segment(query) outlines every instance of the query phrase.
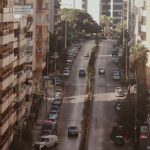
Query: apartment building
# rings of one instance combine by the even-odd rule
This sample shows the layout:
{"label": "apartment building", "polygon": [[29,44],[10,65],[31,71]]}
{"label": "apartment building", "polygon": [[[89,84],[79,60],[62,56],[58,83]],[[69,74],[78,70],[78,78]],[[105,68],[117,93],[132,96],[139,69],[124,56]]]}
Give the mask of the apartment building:
{"label": "apartment building", "polygon": [[125,9],[124,4],[125,6],[124,1],[125,0],[101,0],[100,7],[100,16],[105,15],[111,17],[113,20],[113,26],[115,27],[118,23],[122,22],[122,20],[125,16]]}
{"label": "apartment building", "polygon": [[[135,42],[139,42],[139,41],[146,47],[150,50],[150,1],[148,0],[140,0],[136,2],[135,17],[136,26],[135,31]],[[146,67],[146,78],[147,86],[150,90],[150,53],[148,53],[148,61]]]}
{"label": "apartment building", "polygon": [[42,73],[43,71],[46,67],[46,54],[48,50],[48,41],[49,35],[48,28],[49,22],[48,24],[49,16],[49,9],[48,11],[49,4],[49,0],[36,0],[35,5],[34,14],[35,20],[35,24],[34,28],[35,32],[35,42],[33,46],[33,53],[34,51],[33,57],[34,55],[33,62],[33,67],[34,83],[35,85],[40,84],[41,79],[42,77]]}
{"label": "apartment building", "polygon": [[13,81],[17,78],[17,74],[14,73],[14,69],[17,65],[17,57],[14,53],[14,30],[13,11],[13,1],[7,0],[0,0],[0,149],[5,150],[7,149],[13,138],[13,134],[14,132],[13,127],[17,119],[16,117],[17,113],[16,109],[13,106],[13,102],[15,98],[17,95],[17,93],[14,93],[13,85]]}
{"label": "apartment building", "polygon": [[61,9],[60,0],[51,0],[49,3],[49,15],[50,13],[49,18],[49,32],[53,34],[53,33],[57,33],[60,27],[61,19]]}
{"label": "apartment building", "polygon": [[[7,150],[13,139],[14,133],[18,131],[15,129],[20,129],[26,117],[26,95],[31,93],[31,85],[29,90],[26,91],[26,87],[28,87],[27,82],[28,76],[26,76],[26,64],[28,63],[26,55],[27,36],[28,22],[31,18],[31,17],[24,13],[26,8],[28,12],[32,12],[31,5],[26,7],[25,3],[19,4],[19,1],[9,0],[0,0],[0,80],[0,118],[0,150]],[[31,61],[30,64],[31,66]]]}

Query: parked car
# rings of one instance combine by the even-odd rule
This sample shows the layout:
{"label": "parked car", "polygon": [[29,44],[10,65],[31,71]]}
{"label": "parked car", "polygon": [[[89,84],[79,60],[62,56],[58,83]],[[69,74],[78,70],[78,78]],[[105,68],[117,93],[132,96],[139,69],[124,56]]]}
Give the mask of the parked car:
{"label": "parked car", "polygon": [[80,69],[79,72],[79,77],[85,77],[86,75],[86,70],[84,69]]}
{"label": "parked car", "polygon": [[70,73],[70,70],[69,69],[65,69],[63,72],[63,74],[65,77],[69,77]]}
{"label": "parked car", "polygon": [[51,112],[50,113],[48,117],[48,119],[54,123],[56,123],[56,122],[58,118],[58,113],[53,111]]}
{"label": "parked car", "polygon": [[36,141],[35,145],[35,149],[39,149],[40,150],[45,149],[56,146],[57,145],[59,141],[57,136],[55,135],[43,135],[45,136],[41,136],[38,141]]}
{"label": "parked car", "polygon": [[59,106],[53,106],[53,104],[50,110],[51,112],[55,112],[58,113],[59,111]]}
{"label": "parked car", "polygon": [[78,132],[79,133],[78,127],[74,126],[69,126],[68,129],[68,136],[78,136]]}
{"label": "parked car", "polygon": [[61,104],[61,99],[55,99],[52,101],[52,105],[60,106]]}

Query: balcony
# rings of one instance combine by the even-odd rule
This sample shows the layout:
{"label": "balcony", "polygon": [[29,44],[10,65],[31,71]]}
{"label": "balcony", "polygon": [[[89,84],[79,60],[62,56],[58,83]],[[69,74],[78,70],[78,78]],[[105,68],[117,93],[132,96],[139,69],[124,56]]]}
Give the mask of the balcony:
{"label": "balcony", "polygon": [[3,113],[5,110],[6,112],[6,110],[10,105],[13,101],[12,96],[13,92],[12,94],[12,91],[8,92],[3,98],[2,96],[2,104],[0,106],[0,113]]}
{"label": "balcony", "polygon": [[23,55],[19,57],[18,55],[18,65],[21,65],[25,63],[26,62],[26,58],[24,54],[20,54]]}
{"label": "balcony", "polygon": [[4,9],[0,10],[0,22],[13,22],[13,8],[2,8]]}
{"label": "balcony", "polygon": [[26,42],[27,46],[32,46],[33,44],[32,38],[27,38]]}
{"label": "balcony", "polygon": [[12,142],[13,138],[13,133],[14,135],[13,128],[9,128],[7,132],[6,130],[6,133],[2,136],[0,138],[0,142],[1,140],[0,145],[0,149],[3,150],[9,149],[10,143]]}
{"label": "balcony", "polygon": [[33,75],[32,70],[28,69],[27,71],[26,69],[26,78],[28,79],[32,78]]}
{"label": "balcony", "polygon": [[32,53],[27,53],[26,58],[26,63],[32,63],[33,59]]}
{"label": "balcony", "polygon": [[18,77],[19,83],[25,82],[26,78],[26,73],[23,71],[22,71],[18,73]]}
{"label": "balcony", "polygon": [[147,32],[147,28],[146,25],[141,25],[141,31],[143,32]]}
{"label": "balcony", "polygon": [[0,36],[0,45],[4,45],[14,41],[14,33],[11,33],[6,35]]}
{"label": "balcony", "polygon": [[3,135],[8,128],[16,122],[16,113],[14,110],[12,113],[12,110],[9,110],[8,114],[3,118],[0,120],[0,126],[1,134]]}
{"label": "balcony", "polygon": [[[4,54],[2,54],[2,57],[0,57],[0,68],[3,68],[10,64],[14,61],[14,54],[11,52],[11,55],[10,52],[4,53]],[[3,57],[3,58],[2,58]]]}
{"label": "balcony", "polygon": [[0,84],[0,91],[4,90],[9,86],[11,86],[9,85],[13,83],[13,75],[11,71],[9,72],[6,74],[4,74],[6,75],[0,78],[1,79]]}
{"label": "balcony", "polygon": [[32,91],[32,87],[30,85],[26,85],[26,95],[31,95]]}
{"label": "balcony", "polygon": [[21,91],[19,93],[19,102],[21,102],[25,97],[26,92],[25,89],[21,89]]}

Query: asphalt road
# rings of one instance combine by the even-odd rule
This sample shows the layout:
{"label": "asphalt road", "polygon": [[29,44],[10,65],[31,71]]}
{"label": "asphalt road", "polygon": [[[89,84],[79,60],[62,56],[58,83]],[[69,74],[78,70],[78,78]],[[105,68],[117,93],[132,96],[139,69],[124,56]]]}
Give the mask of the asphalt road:
{"label": "asphalt road", "polygon": [[[80,68],[87,68],[89,57],[83,57],[83,55],[87,52],[91,51],[91,50],[94,46],[94,41],[88,41],[84,43],[83,43],[82,47],[76,56],[76,57],[73,64],[70,77],[65,81],[64,97],[62,107],[61,105],[61,109],[58,121],[58,131],[59,143],[56,149],[59,150],[79,150],[79,146],[80,142],[82,129],[81,128],[82,117],[83,103],[86,96],[87,81],[87,77],[79,77],[78,73]],[[69,125],[74,125],[78,127],[80,132],[78,137],[76,138],[68,138],[67,131],[67,129]]]}
{"label": "asphalt road", "polygon": [[[88,144],[88,150],[127,150],[129,149],[127,145],[127,144],[123,147],[116,147],[112,141],[111,142],[110,136],[112,129],[112,127],[116,124],[115,121],[117,118],[117,114],[115,109],[114,106],[115,101],[117,100],[115,96],[114,90],[116,86],[120,86],[120,84],[118,81],[114,81],[113,78],[113,70],[118,67],[113,63],[113,62],[111,54],[112,54],[113,45],[113,41],[111,40],[105,40],[100,44],[100,48],[97,56],[96,63],[96,70],[95,81],[94,98],[91,118],[89,135]],[[105,68],[105,74],[103,75],[99,75],[98,72],[98,68],[101,68],[99,67]]]}

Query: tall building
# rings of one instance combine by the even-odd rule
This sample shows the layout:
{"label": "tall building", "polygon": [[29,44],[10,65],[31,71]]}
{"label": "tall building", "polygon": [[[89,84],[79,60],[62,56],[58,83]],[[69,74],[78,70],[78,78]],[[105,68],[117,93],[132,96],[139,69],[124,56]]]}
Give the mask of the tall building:
{"label": "tall building", "polygon": [[34,26],[35,34],[32,36],[35,37],[35,41],[33,50],[34,54],[33,63],[34,81],[34,82],[36,85],[41,82],[39,81],[41,80],[43,71],[46,67],[46,54],[48,50],[48,42],[49,34],[48,30],[49,22],[48,24],[49,16],[49,9],[48,11],[49,4],[49,0],[36,0],[36,2],[34,12],[35,22]]}
{"label": "tall building", "polygon": [[[26,35],[27,33],[27,29],[29,29],[28,23],[29,15],[24,12],[25,8],[28,13],[32,11],[31,5],[27,5],[24,3],[20,3],[20,1],[8,0],[0,0],[0,63],[0,119],[0,150],[4,150],[8,149],[13,139],[13,134],[19,130],[23,124],[23,123],[26,118],[26,101],[25,97],[26,93],[26,50],[27,39]],[[31,91],[31,85],[30,88]]]}
{"label": "tall building", "polygon": [[124,1],[122,0],[101,0],[100,7],[100,16],[105,15],[111,17],[113,20],[113,26],[115,27],[118,23],[122,22],[122,20],[125,14],[124,3]]}

